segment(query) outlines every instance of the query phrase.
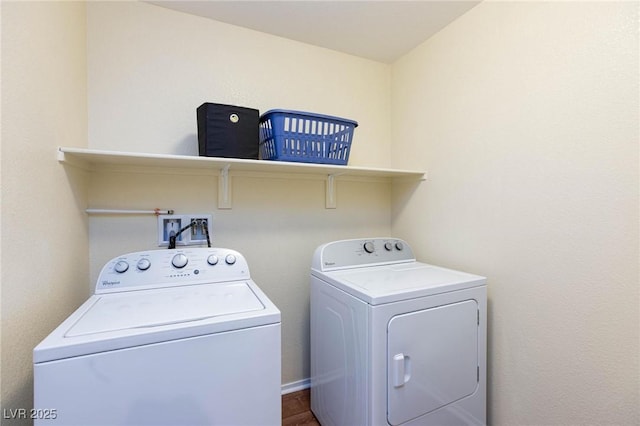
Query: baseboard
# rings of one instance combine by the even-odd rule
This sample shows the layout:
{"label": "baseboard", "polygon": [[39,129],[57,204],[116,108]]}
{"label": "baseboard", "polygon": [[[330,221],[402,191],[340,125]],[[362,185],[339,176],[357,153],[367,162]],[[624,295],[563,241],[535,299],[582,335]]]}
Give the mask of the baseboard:
{"label": "baseboard", "polygon": [[288,394],[290,393],[299,391],[310,388],[310,378],[306,378],[298,381],[285,384],[281,385],[281,391],[282,395]]}

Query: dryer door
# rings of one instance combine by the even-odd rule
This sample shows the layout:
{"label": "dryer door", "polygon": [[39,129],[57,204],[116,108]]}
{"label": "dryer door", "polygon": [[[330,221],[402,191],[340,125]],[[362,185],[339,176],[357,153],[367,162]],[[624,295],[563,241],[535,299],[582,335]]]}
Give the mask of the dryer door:
{"label": "dryer door", "polygon": [[394,316],[388,323],[388,351],[387,355],[388,369],[388,403],[387,412],[388,420],[391,425],[399,425],[438,409],[474,393],[478,385],[478,303],[474,300],[469,300]]}

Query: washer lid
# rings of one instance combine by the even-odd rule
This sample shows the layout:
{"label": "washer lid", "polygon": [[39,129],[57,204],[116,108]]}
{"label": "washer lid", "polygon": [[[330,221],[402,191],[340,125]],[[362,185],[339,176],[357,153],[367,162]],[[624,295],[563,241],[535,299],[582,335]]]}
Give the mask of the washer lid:
{"label": "washer lid", "polygon": [[65,337],[71,337],[136,328],[148,328],[199,320],[220,316],[264,309],[264,306],[244,281],[234,283],[187,286],[130,293],[117,293],[98,296],[89,310],[65,333]]}
{"label": "washer lid", "polygon": [[186,338],[271,324],[280,323],[280,312],[254,282],[250,280],[155,289],[97,295],[93,295],[35,348],[33,355],[36,363]]}
{"label": "washer lid", "polygon": [[368,303],[374,305],[393,302],[485,285],[487,279],[480,276],[418,262],[410,262],[379,266],[375,266],[335,271],[324,273],[330,282],[339,288]]}

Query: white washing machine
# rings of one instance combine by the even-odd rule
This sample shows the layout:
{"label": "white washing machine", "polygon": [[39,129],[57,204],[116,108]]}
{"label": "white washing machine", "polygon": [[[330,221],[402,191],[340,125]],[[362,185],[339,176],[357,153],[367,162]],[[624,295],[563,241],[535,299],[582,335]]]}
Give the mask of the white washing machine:
{"label": "white washing machine", "polygon": [[484,425],[486,420],[486,281],[483,277],[417,262],[406,241],[390,238],[374,238],[337,241],[320,246],[314,253],[311,271],[311,409],[323,426],[384,425]]}
{"label": "white washing machine", "polygon": [[281,315],[277,308],[252,280],[245,258],[236,251],[220,248],[186,248],[181,250],[158,250],[126,254],[113,259],[105,265],[99,276],[94,294],[34,349],[34,406],[38,424],[84,425],[281,425]]}

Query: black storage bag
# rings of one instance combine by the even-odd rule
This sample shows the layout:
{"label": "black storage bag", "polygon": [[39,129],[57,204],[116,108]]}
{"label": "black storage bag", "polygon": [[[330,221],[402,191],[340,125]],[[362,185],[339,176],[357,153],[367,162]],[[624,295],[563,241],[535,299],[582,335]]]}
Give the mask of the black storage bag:
{"label": "black storage bag", "polygon": [[203,103],[197,110],[199,156],[236,158],[247,159],[258,159],[259,137],[259,111],[255,109],[230,105],[211,103]]}

